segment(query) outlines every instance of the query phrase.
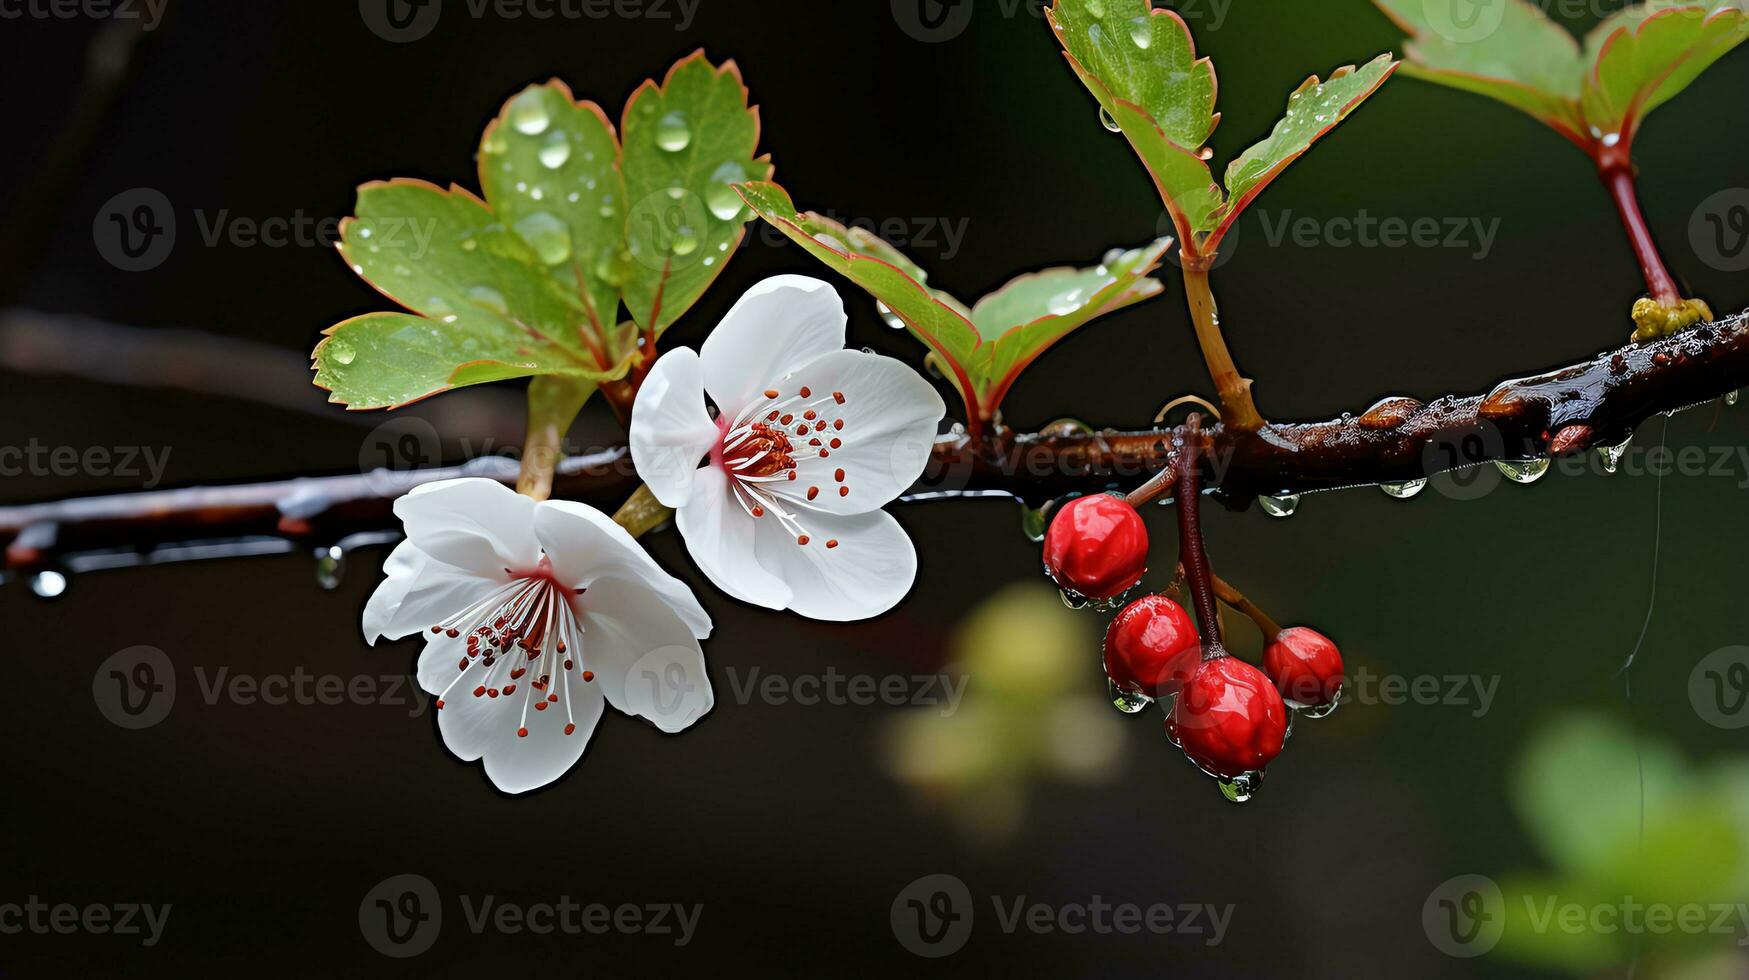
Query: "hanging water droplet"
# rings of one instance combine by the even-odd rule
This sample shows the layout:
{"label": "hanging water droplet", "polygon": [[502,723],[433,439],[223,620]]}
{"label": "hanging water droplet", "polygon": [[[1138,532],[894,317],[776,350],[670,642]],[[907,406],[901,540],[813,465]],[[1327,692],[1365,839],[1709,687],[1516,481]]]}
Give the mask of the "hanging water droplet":
{"label": "hanging water droplet", "polygon": [[46,570],[37,573],[30,578],[30,586],[33,593],[41,599],[56,599],[64,594],[68,585],[68,579],[62,572],[51,570]]}
{"label": "hanging water droplet", "polygon": [[889,328],[902,331],[906,326],[905,321],[883,302],[877,302],[877,311]]}
{"label": "hanging water droplet", "polygon": [[1336,711],[1342,699],[1343,689],[1338,687],[1328,703],[1320,705],[1304,707],[1297,710],[1292,714],[1301,715],[1311,720],[1317,720],[1329,717]]}
{"label": "hanging water droplet", "polygon": [[1034,508],[1021,504],[1021,526],[1023,533],[1032,544],[1042,544],[1048,527],[1041,508]]}
{"label": "hanging water droplet", "polygon": [[1059,589],[1060,595],[1065,606],[1074,610],[1080,610],[1088,607],[1090,600],[1085,596],[1067,589]]}
{"label": "hanging water droplet", "polygon": [[1250,801],[1254,796],[1264,774],[1260,771],[1250,771],[1235,777],[1218,777],[1218,783],[1223,796],[1233,803],[1242,804]]}
{"label": "hanging water droplet", "polygon": [[554,130],[547,137],[546,142],[539,151],[538,156],[542,164],[549,169],[557,169],[563,166],[571,156],[571,145],[564,131]]}
{"label": "hanging water droplet", "polygon": [[1528,460],[1496,460],[1495,465],[1502,473],[1514,482],[1525,484],[1534,483],[1546,473],[1551,465],[1551,461],[1547,456]]}
{"label": "hanging water droplet", "polygon": [[337,336],[329,340],[326,350],[329,359],[342,366],[351,364],[355,360],[356,353],[351,343],[342,337]]}
{"label": "hanging water droplet", "polygon": [[1130,23],[1130,35],[1133,43],[1138,47],[1145,50],[1151,46],[1153,35],[1151,17],[1141,16],[1132,19]]}
{"label": "hanging water droplet", "polygon": [[1110,698],[1114,706],[1121,712],[1125,714],[1134,714],[1142,711],[1153,701],[1149,697],[1139,692],[1120,689],[1116,684],[1108,679],[1108,689]]}
{"label": "hanging water droplet", "polygon": [[678,201],[683,199],[686,194],[686,190],[682,187],[677,185],[666,188],[666,194],[670,199]]}
{"label": "hanging water droplet", "polygon": [[315,548],[316,565],[315,569],[316,581],[322,589],[332,591],[340,586],[345,570],[345,552],[339,545]]}
{"label": "hanging water droplet", "polygon": [[1258,498],[1259,505],[1266,515],[1277,518],[1287,518],[1293,516],[1300,501],[1300,495],[1296,494],[1277,496],[1262,496]]}
{"label": "hanging water droplet", "polygon": [[1104,128],[1113,133],[1121,132],[1121,127],[1112,115],[1105,107],[1101,106],[1099,110],[1099,119]]}
{"label": "hanging water droplet", "polygon": [[1729,407],[1734,407],[1738,402],[1740,393],[1737,391],[1731,391],[1724,396],[1724,404]]}
{"label": "hanging water droplet", "polygon": [[1623,440],[1620,444],[1613,446],[1600,446],[1597,450],[1604,472],[1611,474],[1615,473],[1622,458],[1631,444],[1633,438],[1631,433],[1628,438]]}
{"label": "hanging water droplet", "polygon": [[539,89],[529,89],[514,99],[510,107],[509,116],[511,123],[517,131],[526,135],[537,135],[545,131],[550,123],[543,96]]}
{"label": "hanging water droplet", "polygon": [[655,132],[657,145],[665,151],[675,152],[685,149],[690,143],[692,135],[685,116],[678,112],[670,112],[662,117],[657,123]]}
{"label": "hanging water droplet", "polygon": [[508,314],[508,306],[503,294],[491,286],[479,285],[469,289],[468,294],[471,301],[501,315]]}
{"label": "hanging water droplet", "polygon": [[558,265],[568,261],[572,252],[572,244],[569,226],[555,216],[545,212],[535,212],[516,222],[515,229],[529,244],[546,265]]}
{"label": "hanging water droplet", "polygon": [[1400,499],[1411,499],[1420,493],[1427,485],[1427,479],[1414,479],[1409,481],[1380,484],[1380,489],[1388,495]]}

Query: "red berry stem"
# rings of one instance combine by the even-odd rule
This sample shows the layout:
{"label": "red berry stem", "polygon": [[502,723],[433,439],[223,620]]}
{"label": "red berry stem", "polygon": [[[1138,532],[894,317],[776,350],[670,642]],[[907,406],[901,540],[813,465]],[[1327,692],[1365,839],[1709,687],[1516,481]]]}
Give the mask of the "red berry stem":
{"label": "red berry stem", "polygon": [[1213,585],[1218,599],[1250,618],[1262,633],[1265,644],[1272,642],[1283,629],[1276,622],[1238,590],[1217,575],[1213,579]]}
{"label": "red berry stem", "polygon": [[1599,157],[1597,161],[1600,176],[1618,208],[1624,226],[1644,275],[1650,296],[1661,306],[1674,307],[1681,305],[1683,297],[1680,288],[1666,267],[1639,205],[1632,166],[1624,154]]}
{"label": "red berry stem", "polygon": [[1187,421],[1187,437],[1180,441],[1174,468],[1177,484],[1176,500],[1180,545],[1180,563],[1184,569],[1192,596],[1205,662],[1227,655],[1219,634],[1218,605],[1200,523],[1200,489],[1201,477],[1198,455],[1200,445],[1199,416],[1193,413]]}

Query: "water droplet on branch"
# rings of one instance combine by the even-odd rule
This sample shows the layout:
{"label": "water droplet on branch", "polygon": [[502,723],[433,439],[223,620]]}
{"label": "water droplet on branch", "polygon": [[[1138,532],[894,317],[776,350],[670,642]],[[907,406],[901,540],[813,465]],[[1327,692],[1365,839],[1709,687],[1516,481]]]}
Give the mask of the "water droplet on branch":
{"label": "water droplet on branch", "polygon": [[316,561],[315,573],[317,583],[322,589],[330,591],[337,589],[342,581],[345,569],[345,550],[337,546],[317,547],[314,552]]}
{"label": "water droplet on branch", "polygon": [[1298,494],[1277,496],[1262,496],[1258,498],[1259,507],[1269,516],[1283,519],[1293,516],[1297,509],[1301,498]]}
{"label": "water droplet on branch", "polygon": [[1528,484],[1536,482],[1548,471],[1552,462],[1547,456],[1528,460],[1496,460],[1495,465],[1508,479],[1521,484]]}
{"label": "water droplet on branch", "polygon": [[1418,495],[1427,485],[1427,479],[1414,479],[1409,481],[1380,484],[1380,489],[1389,496],[1400,499],[1410,499]]}
{"label": "water droplet on branch", "polygon": [[33,593],[41,599],[56,599],[64,594],[68,586],[68,579],[62,572],[51,570],[46,570],[37,573],[30,578],[30,586]]}

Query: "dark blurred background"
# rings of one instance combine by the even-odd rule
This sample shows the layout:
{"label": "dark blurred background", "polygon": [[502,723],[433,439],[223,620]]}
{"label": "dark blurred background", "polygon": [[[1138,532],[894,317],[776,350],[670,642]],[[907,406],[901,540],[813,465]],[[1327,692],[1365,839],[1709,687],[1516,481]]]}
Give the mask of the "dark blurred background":
{"label": "dark blurred background", "polygon": [[[1536,753],[1571,730],[1632,733],[1580,788],[1632,810],[1641,788],[1633,754],[1675,758],[1688,788],[1648,807],[1718,803],[1728,833],[1693,861],[1734,870],[1722,888],[1744,900],[1749,831],[1742,720],[1707,709],[1695,671],[1713,651],[1749,642],[1742,542],[1749,531],[1749,410],[1706,405],[1644,426],[1620,473],[1565,473],[1460,501],[1437,485],[1407,503],[1366,488],[1307,497],[1290,520],[1212,511],[1207,532],[1219,570],[1283,621],[1312,624],[1340,641],[1351,671],[1437,682],[1431,703],[1382,696],[1299,727],[1256,801],[1234,807],[1162,740],[1157,712],[1126,719],[1106,706],[1096,652],[1103,619],[1057,605],[1010,501],[920,503],[898,509],[921,553],[915,593],[883,620],[841,628],[743,607],[713,591],[671,532],[647,539],[658,559],[696,587],[718,623],[707,649],[719,704],[692,733],[670,738],[609,711],[583,764],[549,790],[509,799],[443,750],[423,702],[264,705],[204,694],[216,673],[380,678],[411,671],[417,642],[365,648],[357,624],[383,552],[355,553],[338,590],[321,590],[306,556],[240,559],[76,576],[57,602],[15,582],[0,591],[11,668],[0,734],[11,747],[0,903],[172,904],[161,942],[91,933],[0,935],[0,976],[205,974],[227,966],[269,974],[424,975],[531,965],[610,975],[682,970],[871,976],[930,969],[1120,976],[1622,976],[1634,948],[1644,976],[1745,977],[1737,933],[1679,943],[1604,936],[1601,960],[1510,941],[1475,959],[1442,953],[1422,913],[1452,877],[1569,879],[1541,773],[1575,771]],[[0,155],[9,321],[54,330],[20,308],[157,331],[195,330],[288,351],[274,383],[304,385],[303,358],[324,326],[385,305],[316,235],[283,247],[206,244],[203,222],[343,217],[361,181],[406,175],[476,187],[473,158],[482,125],[523,85],[558,75],[614,116],[633,87],[697,47],[742,65],[781,181],[803,207],[885,225],[942,286],[970,300],[1024,270],[1092,260],[1162,233],[1159,200],[1122,139],[1107,132],[1031,0],[963,0],[933,32],[911,1],[572,4],[607,16],[514,17],[449,0],[425,37],[397,43],[374,32],[368,3],[170,1],[145,32],[42,2],[0,22],[7,151]],[[1529,119],[1497,104],[1399,76],[1260,198],[1215,280],[1230,341],[1267,415],[1287,419],[1359,411],[1384,394],[1471,392],[1621,343],[1641,282],[1615,215],[1582,154]],[[150,383],[118,384],[0,364],[0,444],[168,449],[166,486],[356,471],[370,426],[294,386],[288,408]],[[1216,166],[1264,135],[1304,76],[1400,47],[1399,33],[1364,0],[1189,0],[1179,5],[1220,75]],[[1723,313],[1749,305],[1749,283],[1692,231],[1723,190],[1749,187],[1749,52],[1737,51],[1649,120],[1637,145],[1645,208],[1673,269]],[[1066,417],[1137,427],[1174,395],[1207,387],[1172,268],[1166,297],[1093,324],[1047,355],[1009,397],[1007,419],[1027,429]],[[696,936],[472,934],[462,902],[702,904]],[[1005,930],[995,908],[1025,904],[1206,905],[1231,912],[1224,934]],[[967,683],[957,706],[798,704],[736,694],[753,677],[902,676],[943,670]],[[443,932],[417,959],[385,959],[360,928],[360,904],[381,881],[421,874],[443,895]],[[93,674],[117,650],[160,648],[176,666],[175,707],[159,725],[127,731],[94,707]],[[139,187],[161,191],[178,220],[175,248],[149,272],[119,270],[94,245],[94,224],[112,197]],[[963,881],[975,910],[969,942],[940,961],[911,955],[891,914],[908,885],[934,873]],[[732,265],[665,343],[696,344],[745,287],[774,272],[829,273],[757,224]],[[1455,247],[1340,246],[1330,229],[1365,216],[1460,223]],[[138,476],[35,473],[0,481],[6,504],[139,488]],[[920,363],[921,347],[882,326],[870,300],[843,282],[855,342]],[[1644,452],[1661,439],[1703,463],[1658,481]],[[593,446],[614,438],[614,422],[594,403],[571,440]],[[1622,4],[1554,4],[1578,30]],[[1623,665],[1654,599],[1657,603],[1624,698]],[[515,392],[451,395],[488,414]],[[1598,846],[1621,855],[1643,845],[1633,829]],[[1149,514],[1163,548],[1173,540],[1169,509]],[[1272,231],[1312,218],[1308,244]]]}

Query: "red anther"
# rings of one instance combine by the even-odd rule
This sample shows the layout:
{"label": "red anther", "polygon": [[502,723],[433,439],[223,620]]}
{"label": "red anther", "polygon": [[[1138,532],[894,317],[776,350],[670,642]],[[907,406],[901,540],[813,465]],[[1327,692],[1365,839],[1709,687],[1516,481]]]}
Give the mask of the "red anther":
{"label": "red anther", "polygon": [[775,399],[780,396],[780,392],[772,389],[766,389],[763,395],[768,399]]}
{"label": "red anther", "polygon": [[519,737],[526,738],[528,735],[528,729],[525,727],[519,728],[517,733]]}
{"label": "red anther", "polygon": [[582,673],[582,677],[585,682],[592,682],[595,676],[593,671],[586,670]]}
{"label": "red anther", "polygon": [[833,398],[837,404],[845,404],[845,395],[840,391],[835,391],[833,394]]}
{"label": "red anther", "polygon": [[569,722],[565,727],[564,734],[568,736],[574,733],[576,729],[575,725]]}
{"label": "red anther", "polygon": [[798,545],[805,546],[809,543],[810,540],[809,535],[799,535],[797,541]]}
{"label": "red anther", "polygon": [[833,549],[837,547],[839,543],[837,539],[829,539],[824,546],[829,549]]}
{"label": "red anther", "polygon": [[805,398],[811,397],[811,392],[810,387],[804,386],[800,388],[799,393],[800,397]]}

